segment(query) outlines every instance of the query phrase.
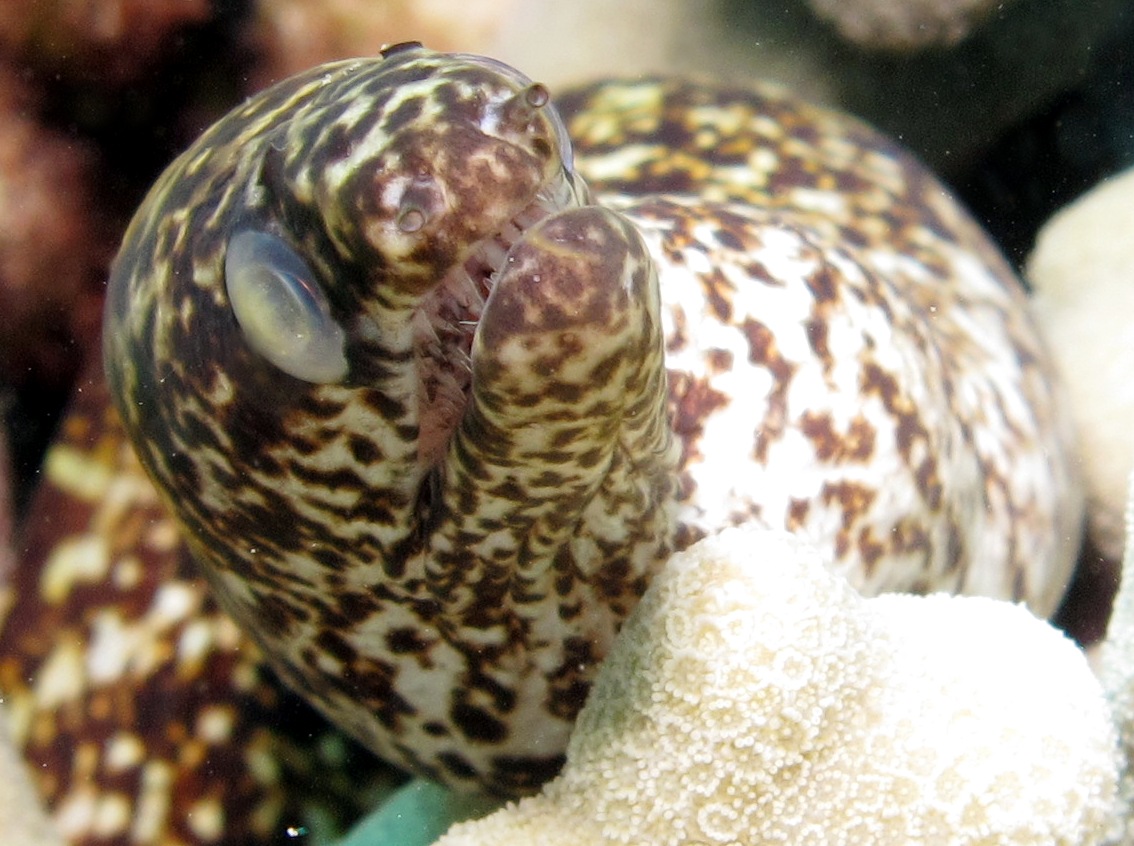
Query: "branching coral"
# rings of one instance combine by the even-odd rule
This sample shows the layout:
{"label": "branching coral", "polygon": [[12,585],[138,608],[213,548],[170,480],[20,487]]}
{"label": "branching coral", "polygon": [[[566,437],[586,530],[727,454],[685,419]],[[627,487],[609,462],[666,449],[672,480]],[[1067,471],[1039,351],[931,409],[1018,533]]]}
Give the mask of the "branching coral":
{"label": "branching coral", "polygon": [[576,844],[1075,844],[1101,844],[1112,811],[1119,769],[1117,745],[1104,693],[1075,644],[1020,606],[979,598],[891,596],[865,600],[825,567],[821,557],[802,541],[783,533],[737,528],[675,556],[650,588],[603,667],[571,742],[566,769],[540,793],[481,820],[454,827],[437,845]]}

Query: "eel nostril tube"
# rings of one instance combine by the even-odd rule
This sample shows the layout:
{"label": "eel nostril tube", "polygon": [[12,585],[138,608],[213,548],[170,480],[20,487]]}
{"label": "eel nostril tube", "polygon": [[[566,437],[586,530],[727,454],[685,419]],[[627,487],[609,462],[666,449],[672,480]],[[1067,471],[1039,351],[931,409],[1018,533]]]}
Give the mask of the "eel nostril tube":
{"label": "eel nostril tube", "polygon": [[519,91],[505,102],[502,109],[502,118],[504,123],[516,129],[523,129],[531,122],[536,112],[548,105],[551,99],[549,90],[541,83],[532,83]]}

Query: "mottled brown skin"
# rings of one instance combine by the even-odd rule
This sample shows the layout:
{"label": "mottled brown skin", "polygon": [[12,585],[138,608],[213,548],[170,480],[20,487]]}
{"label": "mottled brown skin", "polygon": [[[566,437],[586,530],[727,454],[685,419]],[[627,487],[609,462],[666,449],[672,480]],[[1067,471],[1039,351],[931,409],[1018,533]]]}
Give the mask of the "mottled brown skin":
{"label": "mottled brown skin", "polygon": [[[478,61],[404,47],[384,58],[326,66],[277,86],[220,122],[170,168],[137,214],[116,265],[107,311],[106,360],[112,390],[134,443],[228,611],[258,639],[282,678],[382,757],[430,777],[501,793],[528,792],[554,772],[595,668],[653,570],[672,550],[725,525],[752,519],[807,534],[863,589],[965,590],[1025,599],[1050,612],[1067,579],[1081,511],[1064,422],[1018,283],[995,250],[927,172],[865,126],[774,93],[674,82],[608,83],[567,96],[563,109],[582,153],[576,164],[612,212],[590,204],[540,90],[513,72]],[[227,239],[245,227],[275,234],[304,259],[345,335],[346,376],[322,385],[290,377],[249,347],[230,309],[223,276]],[[456,295],[450,279],[513,220],[521,220],[480,304]],[[532,200],[550,190],[556,199],[532,217]]]}
{"label": "mottled brown skin", "polygon": [[287,827],[302,827],[316,810],[342,827],[352,824],[375,790],[395,783],[394,774],[334,734],[320,718],[272,680],[251,640],[220,610],[180,538],[179,530],[137,461],[113,405],[100,366],[85,374],[42,469],[42,479],[20,529],[18,566],[3,587],[0,635],[0,686],[13,732],[37,787],[67,843],[77,846],[260,846],[283,842]]}
{"label": "mottled brown skin", "polygon": [[[513,140],[478,132],[475,122],[498,107],[507,132],[513,103],[529,89],[525,81],[425,53],[326,67],[274,89],[211,131],[166,173],[125,238],[108,301],[107,363],[111,386],[146,469],[157,479],[227,608],[264,644],[282,677],[384,757],[438,778],[515,791],[532,789],[558,768],[566,731],[585,694],[585,682],[671,535],[675,453],[665,423],[660,326],[642,315],[657,295],[643,248],[628,226],[594,207],[574,211],[583,230],[597,220],[592,248],[615,220],[609,255],[597,262],[568,243],[530,270],[567,271],[559,309],[547,286],[531,289],[521,247],[512,270],[496,282],[500,328],[511,338],[473,356],[473,402],[440,465],[424,459],[417,443],[429,397],[419,397],[419,341],[413,321],[434,280],[531,203],[537,192],[562,171],[554,128],[538,107],[519,114]],[[220,276],[227,235],[247,225],[286,233],[326,285],[334,314],[346,328],[350,372],[341,384],[316,385],[287,377],[245,345],[226,302]],[[429,222],[408,235],[397,226],[407,194]],[[626,290],[579,284],[583,274],[606,274],[620,267]],[[547,713],[553,731],[514,732],[511,722]],[[528,232],[554,241],[563,225],[551,216]],[[604,571],[590,579],[596,545],[608,550]],[[395,98],[423,77],[416,97]],[[627,527],[643,541],[626,545]],[[533,378],[517,396],[521,373]],[[450,77],[430,76],[432,63]]]}
{"label": "mottled brown skin", "polygon": [[[684,441],[679,546],[729,523],[753,519],[807,534],[831,552],[854,584],[865,592],[942,590],[1023,599],[1042,616],[1053,612],[1065,587],[1080,535],[1082,501],[1067,414],[1021,285],[995,246],[934,177],[895,143],[848,117],[810,106],[778,91],[646,79],[632,83],[601,83],[567,92],[558,102],[580,155],[577,168],[604,201],[627,212],[644,233],[660,268],[673,425]],[[738,404],[741,383],[762,395],[759,403]],[[787,253],[802,263],[786,271],[772,264]],[[727,420],[732,437],[705,433]]]}

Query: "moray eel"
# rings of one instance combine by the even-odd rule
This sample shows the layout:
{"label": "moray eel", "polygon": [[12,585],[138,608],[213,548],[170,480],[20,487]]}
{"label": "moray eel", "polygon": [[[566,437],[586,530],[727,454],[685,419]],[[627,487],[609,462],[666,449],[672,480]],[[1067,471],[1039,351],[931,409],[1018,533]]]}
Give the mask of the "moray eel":
{"label": "moray eel", "polygon": [[956,591],[1022,599],[1044,616],[1055,608],[1070,573],[1081,520],[1081,497],[1060,397],[1018,281],[997,251],[936,180],[899,147],[860,123],[774,91],[667,80],[609,81],[566,93],[554,107],[545,88],[498,61],[402,44],[369,59],[328,64],[278,84],[224,117],[171,165],[136,214],[115,263],[107,301],[104,356],[111,389],[131,439],[225,608],[259,643],[283,680],[381,757],[430,778],[502,794],[527,793],[555,772],[596,666],[660,561],[704,535],[747,520],[790,529],[817,542],[861,590]]}
{"label": "moray eel", "polygon": [[397,774],[361,748],[350,744],[296,696],[281,689],[248,636],[220,609],[181,540],[181,533],[134,456],[95,356],[82,379],[41,469],[41,481],[20,527],[18,566],[0,590],[0,686],[9,726],[59,832],[70,846],[264,846],[297,841],[284,835],[289,830],[318,829],[321,842],[352,823],[396,783]]}

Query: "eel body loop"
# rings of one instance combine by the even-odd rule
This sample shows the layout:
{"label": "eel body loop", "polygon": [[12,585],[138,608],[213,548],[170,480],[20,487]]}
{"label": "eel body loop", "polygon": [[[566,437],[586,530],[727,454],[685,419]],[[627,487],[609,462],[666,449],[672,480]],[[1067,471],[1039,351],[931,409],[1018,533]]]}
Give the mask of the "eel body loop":
{"label": "eel body loop", "polygon": [[888,140],[853,120],[771,91],[667,80],[610,81],[562,93],[554,106],[545,88],[493,59],[402,44],[373,59],[330,64],[277,84],[226,116],[170,167],[135,216],[112,274],[104,335],[108,380],[132,442],[227,610],[256,637],[282,679],[382,757],[431,778],[502,794],[530,793],[559,769],[574,718],[619,627],[664,559],[702,537],[743,522],[785,529],[811,542],[864,592],[945,590],[1020,599],[1047,615],[1063,593],[1077,545],[1082,505],[1063,402],[1019,283],[995,248],[931,175]]}

